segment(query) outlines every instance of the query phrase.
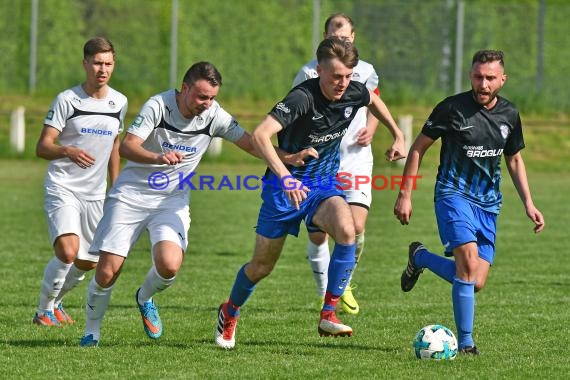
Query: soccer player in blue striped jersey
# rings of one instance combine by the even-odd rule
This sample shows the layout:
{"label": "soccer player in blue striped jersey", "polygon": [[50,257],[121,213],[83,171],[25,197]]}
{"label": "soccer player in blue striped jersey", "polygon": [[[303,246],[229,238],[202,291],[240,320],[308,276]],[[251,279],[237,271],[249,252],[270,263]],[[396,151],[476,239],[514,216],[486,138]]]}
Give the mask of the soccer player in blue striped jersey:
{"label": "soccer player in blue striped jersey", "polygon": [[401,277],[401,289],[406,292],[412,289],[424,268],[428,268],[434,273],[452,284],[452,300],[460,352],[468,354],[480,354],[472,337],[474,321],[474,293],[482,289],[486,282],[495,254],[496,223],[502,201],[500,189],[501,173],[500,165],[503,154],[510,175],[521,199],[527,215],[533,221],[535,234],[543,230],[545,224],[543,216],[533,203],[521,151],[525,147],[519,113],[512,103],[498,95],[507,78],[504,69],[503,52],[494,50],[481,50],[474,54],[470,74],[472,90],[446,98],[436,106],[410,150],[403,174],[408,179],[399,193],[393,212],[403,225],[409,224],[412,213],[412,187],[411,178],[417,174],[424,154],[437,138],[441,138],[440,164],[435,185],[435,210],[440,238],[445,249],[445,256],[454,256],[453,260],[431,253],[419,242],[410,243],[408,254],[408,264]]}
{"label": "soccer player in blue striped jersey", "polygon": [[[362,107],[357,113],[342,139],[340,146],[340,160],[339,173],[349,173],[354,178],[358,177],[372,178],[373,162],[371,143],[377,129],[379,122],[366,107]],[[372,200],[372,186],[370,181],[366,183],[358,183],[343,189],[344,194],[351,209],[355,225],[356,241],[357,246],[355,254],[355,271],[363,252],[365,241],[365,227]],[[307,244],[307,258],[312,270],[317,289],[317,293],[321,301],[324,297],[327,284],[327,270],[330,260],[329,245],[327,235],[321,231],[309,230],[309,240]],[[347,40],[353,44],[355,37],[354,22],[349,16],[343,13],[334,13],[325,20],[323,38],[336,37]],[[379,81],[378,75],[372,64],[359,59],[358,64],[354,67],[352,80],[360,82],[378,95],[381,94],[378,87]],[[339,301],[339,309],[351,314],[358,314],[360,308],[353,294],[354,286],[351,279]],[[317,62],[316,58],[306,64],[300,69],[293,82],[293,88],[307,79],[318,77],[317,68]]]}
{"label": "soccer player in blue striped jersey", "polygon": [[[275,106],[252,134],[253,143],[268,165],[261,197],[263,201],[258,218],[256,242],[252,259],[239,270],[228,300],[219,307],[215,344],[228,350],[235,346],[235,330],[240,308],[251,295],[257,283],[270,274],[279,257],[288,234],[298,236],[301,220],[309,227],[315,227],[327,233],[334,239],[335,243],[328,271],[328,285],[318,327],[320,336],[352,336],[352,328],[339,321],[335,313],[336,305],[348,282],[353,269],[356,249],[354,223],[351,212],[336,179],[339,163],[339,148],[341,140],[359,109],[367,105],[375,116],[387,126],[397,144],[393,145],[387,153],[387,159],[394,160],[404,157],[403,136],[382,100],[362,83],[351,80],[354,66],[358,63],[358,52],[351,42],[334,37],[322,40],[317,50],[319,77],[308,80],[291,90],[287,96]],[[298,167],[287,166],[280,162],[270,138],[277,133],[279,148],[290,153],[313,148],[316,156],[306,158],[304,166]]]}

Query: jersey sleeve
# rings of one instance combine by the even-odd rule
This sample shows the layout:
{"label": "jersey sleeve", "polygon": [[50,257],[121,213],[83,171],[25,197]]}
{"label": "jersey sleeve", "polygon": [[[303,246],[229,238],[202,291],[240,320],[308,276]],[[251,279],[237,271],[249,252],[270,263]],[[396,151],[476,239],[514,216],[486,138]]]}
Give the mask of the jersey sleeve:
{"label": "jersey sleeve", "polygon": [[434,140],[439,138],[449,130],[450,126],[449,118],[450,116],[450,104],[444,101],[438,104],[434,109],[427,120],[423,125],[421,133]]}
{"label": "jersey sleeve", "polygon": [[294,79],[292,84],[292,88],[309,79],[317,77],[318,75],[315,68],[313,68],[314,62],[312,61],[302,67],[299,71]]}
{"label": "jersey sleeve", "polygon": [[119,119],[120,117],[120,123],[118,131],[118,134],[121,134],[123,131],[124,130],[125,118],[128,108],[128,101],[125,101],[125,103],[120,112]]}
{"label": "jersey sleeve", "polygon": [[146,140],[150,134],[162,119],[161,107],[157,99],[151,98],[143,105],[139,113],[134,119],[127,132],[141,138],[141,139]]}
{"label": "jersey sleeve", "polygon": [[72,114],[73,110],[71,105],[64,93],[60,93],[54,100],[51,105],[44,121],[44,124],[55,128],[59,131],[62,132],[65,127],[68,117]]}
{"label": "jersey sleeve", "polygon": [[220,107],[216,112],[213,122],[211,132],[213,136],[217,137],[221,137],[231,142],[235,142],[241,138],[244,135],[245,131],[240,125],[237,120],[230,115],[227,111]]}
{"label": "jersey sleeve", "polygon": [[522,123],[518,112],[516,116],[516,121],[514,126],[505,144],[504,151],[503,151],[505,155],[511,156],[522,150],[525,146],[522,130]]}
{"label": "jersey sleeve", "polygon": [[300,88],[295,88],[288,93],[288,94],[281,102],[277,103],[269,113],[273,117],[282,125],[283,129],[285,129],[301,116],[308,112],[311,103],[308,94]]}
{"label": "jersey sleeve", "polygon": [[365,83],[366,87],[370,90],[379,95],[379,77],[373,67],[372,66],[371,71],[371,72]]}

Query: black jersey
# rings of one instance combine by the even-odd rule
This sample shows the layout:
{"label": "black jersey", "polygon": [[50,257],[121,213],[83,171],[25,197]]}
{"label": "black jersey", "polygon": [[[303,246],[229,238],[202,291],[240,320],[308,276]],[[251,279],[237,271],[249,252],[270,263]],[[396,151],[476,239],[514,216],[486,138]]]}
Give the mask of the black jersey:
{"label": "black jersey", "polygon": [[459,195],[473,202],[480,207],[490,212],[499,213],[502,197],[500,189],[501,172],[500,168],[501,154],[514,155],[524,147],[524,142],[520,117],[517,109],[512,103],[501,97],[497,97],[497,103],[490,111],[475,101],[471,90],[447,98],[437,105],[424,125],[422,130],[423,134],[433,139],[442,138],[440,161],[435,188],[435,200],[452,195]]}
{"label": "black jersey", "polygon": [[319,78],[313,78],[305,81],[290,91],[282,101],[276,104],[269,114],[275,118],[284,128],[278,133],[278,144],[280,148],[288,152],[294,153],[310,147],[316,149],[319,155],[318,159],[309,158],[305,160],[306,164],[301,167],[287,166],[292,175],[299,180],[331,177],[336,176],[339,165],[339,148],[341,140],[360,107],[370,104],[370,95],[366,86],[359,82],[351,81],[342,97],[337,101],[331,101],[325,98],[321,91],[319,84]]}

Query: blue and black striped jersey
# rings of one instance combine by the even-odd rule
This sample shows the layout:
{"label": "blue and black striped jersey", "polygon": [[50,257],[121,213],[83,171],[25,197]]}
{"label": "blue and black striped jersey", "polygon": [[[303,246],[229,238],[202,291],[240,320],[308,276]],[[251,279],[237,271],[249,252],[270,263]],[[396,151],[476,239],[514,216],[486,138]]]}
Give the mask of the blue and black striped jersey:
{"label": "blue and black striped jersey", "polygon": [[311,182],[336,176],[339,165],[339,148],[341,140],[360,107],[367,106],[370,102],[369,90],[361,83],[352,80],[340,100],[332,102],[325,98],[321,91],[319,84],[319,78],[313,78],[305,81],[291,90],[283,100],[275,105],[269,114],[277,120],[284,128],[278,133],[278,144],[280,148],[290,153],[294,153],[310,147],[316,149],[319,155],[318,159],[307,159],[305,165],[301,167],[288,166],[289,171],[297,180],[311,179]]}
{"label": "blue and black striped jersey", "polygon": [[500,189],[501,172],[500,165],[502,154],[513,155],[524,148],[524,142],[520,117],[517,109],[512,103],[501,97],[497,97],[497,103],[490,111],[475,101],[472,91],[468,91],[447,98],[437,105],[422,128],[422,133],[434,140],[441,137],[442,141],[440,160],[435,188],[435,200],[452,195],[462,196],[485,210],[499,214],[502,200]]}

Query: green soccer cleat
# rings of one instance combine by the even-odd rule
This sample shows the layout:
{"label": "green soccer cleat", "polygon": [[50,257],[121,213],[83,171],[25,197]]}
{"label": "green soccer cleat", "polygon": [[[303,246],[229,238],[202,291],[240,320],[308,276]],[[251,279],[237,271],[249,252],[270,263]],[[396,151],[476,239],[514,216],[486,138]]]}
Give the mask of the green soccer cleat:
{"label": "green soccer cleat", "polygon": [[349,284],[346,287],[344,292],[340,298],[340,303],[344,312],[355,315],[359,313],[359,306],[357,302],[354,297],[352,290],[356,289],[356,285]]}

